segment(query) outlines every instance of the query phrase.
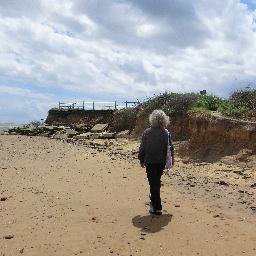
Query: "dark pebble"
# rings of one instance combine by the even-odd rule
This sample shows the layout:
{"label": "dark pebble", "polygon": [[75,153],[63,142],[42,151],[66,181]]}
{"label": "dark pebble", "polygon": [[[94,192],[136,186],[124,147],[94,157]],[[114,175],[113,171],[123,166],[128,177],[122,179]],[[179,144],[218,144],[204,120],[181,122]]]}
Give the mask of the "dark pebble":
{"label": "dark pebble", "polygon": [[249,208],[254,212],[256,212],[256,206],[252,206],[252,207]]}
{"label": "dark pebble", "polygon": [[4,239],[10,239],[14,238],[14,235],[10,234],[11,235],[6,235],[5,234]]}
{"label": "dark pebble", "polygon": [[223,181],[217,181],[219,182],[215,182],[219,185],[229,186],[229,184],[227,182]]}

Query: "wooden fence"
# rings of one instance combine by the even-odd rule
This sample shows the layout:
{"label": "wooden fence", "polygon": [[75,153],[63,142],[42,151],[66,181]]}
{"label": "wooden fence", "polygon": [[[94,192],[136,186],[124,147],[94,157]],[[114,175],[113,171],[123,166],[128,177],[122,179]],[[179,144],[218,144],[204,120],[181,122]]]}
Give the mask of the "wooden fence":
{"label": "wooden fence", "polygon": [[78,109],[83,110],[113,110],[125,108],[138,106],[140,103],[138,99],[137,101],[133,101],[117,102],[118,101],[110,102],[100,102],[94,101],[88,102],[84,101],[80,102],[67,103],[59,102],[58,108],[64,110]]}

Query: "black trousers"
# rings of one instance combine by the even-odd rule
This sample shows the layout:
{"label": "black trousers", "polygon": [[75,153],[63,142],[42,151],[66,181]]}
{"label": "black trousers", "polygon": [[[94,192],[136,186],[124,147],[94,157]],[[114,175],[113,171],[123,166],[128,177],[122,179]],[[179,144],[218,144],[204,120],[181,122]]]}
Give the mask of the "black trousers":
{"label": "black trousers", "polygon": [[146,164],[146,168],[147,176],[150,188],[150,197],[152,205],[155,210],[162,210],[161,200],[160,193],[161,181],[161,177],[163,173],[164,167],[165,169],[165,164],[158,163],[156,164]]}

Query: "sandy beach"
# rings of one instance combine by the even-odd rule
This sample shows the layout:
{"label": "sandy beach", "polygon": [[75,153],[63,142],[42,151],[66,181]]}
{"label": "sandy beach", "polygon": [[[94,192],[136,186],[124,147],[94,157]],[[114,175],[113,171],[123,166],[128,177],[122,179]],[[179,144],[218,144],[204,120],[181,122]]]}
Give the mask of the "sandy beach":
{"label": "sandy beach", "polygon": [[27,255],[41,256],[50,255],[148,255],[219,255],[256,255],[256,200],[255,196],[256,182],[255,161],[234,164],[232,157],[216,163],[194,163],[177,157],[171,176],[163,175],[161,191],[164,211],[162,216],[153,217],[148,214],[148,187],[145,170],[139,166],[137,159],[138,141],[119,140],[90,142],[86,145],[76,145],[42,137],[33,137],[0,135],[0,252],[0,256]]}

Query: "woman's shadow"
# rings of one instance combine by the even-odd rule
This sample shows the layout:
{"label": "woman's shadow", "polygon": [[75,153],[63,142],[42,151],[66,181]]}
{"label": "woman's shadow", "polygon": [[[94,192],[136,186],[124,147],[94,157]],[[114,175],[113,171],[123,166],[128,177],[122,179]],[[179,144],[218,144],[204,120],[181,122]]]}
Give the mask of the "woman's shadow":
{"label": "woman's shadow", "polygon": [[135,216],[132,220],[133,225],[138,228],[140,228],[142,232],[154,233],[158,232],[162,230],[164,226],[167,226],[168,224],[172,219],[172,215],[170,214],[164,214],[160,216],[155,215],[151,215],[143,216],[139,215]]}

